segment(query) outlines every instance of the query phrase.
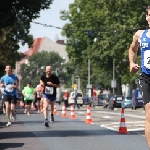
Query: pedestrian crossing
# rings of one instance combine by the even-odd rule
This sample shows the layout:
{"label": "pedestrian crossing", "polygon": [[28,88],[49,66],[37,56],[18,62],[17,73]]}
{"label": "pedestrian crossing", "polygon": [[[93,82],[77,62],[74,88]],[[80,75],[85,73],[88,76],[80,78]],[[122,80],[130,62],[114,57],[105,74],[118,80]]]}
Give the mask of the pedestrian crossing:
{"label": "pedestrian crossing", "polygon": [[[109,129],[109,130],[118,131],[118,130],[120,126],[121,112],[120,110],[122,109],[110,110],[101,108],[103,107],[99,107],[97,108],[91,108],[91,116],[94,124],[99,125],[101,127]],[[142,132],[144,131],[145,119],[145,113],[144,111],[139,109],[140,110],[134,110],[129,109],[125,110],[125,124],[129,132]],[[85,105],[83,108],[82,106],[79,110],[75,110],[75,112],[76,118],[82,121],[85,121],[86,117],[86,112],[87,114],[86,107]],[[67,114],[69,117],[70,112],[70,108],[67,108]],[[61,114],[61,110],[60,108],[60,112]]]}

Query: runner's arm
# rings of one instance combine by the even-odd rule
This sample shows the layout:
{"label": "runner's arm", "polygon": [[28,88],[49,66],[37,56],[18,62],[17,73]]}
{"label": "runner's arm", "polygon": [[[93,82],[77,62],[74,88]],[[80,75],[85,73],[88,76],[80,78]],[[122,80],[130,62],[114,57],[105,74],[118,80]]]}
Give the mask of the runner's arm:
{"label": "runner's arm", "polygon": [[44,87],[44,83],[41,79],[40,81],[40,85],[43,85]]}
{"label": "runner's arm", "polygon": [[19,86],[19,79],[17,77],[17,82],[14,83],[13,87],[17,89]]}
{"label": "runner's arm", "polygon": [[3,78],[2,76],[0,83],[0,86],[3,87],[4,87],[4,83]]}
{"label": "runner's arm", "polygon": [[60,84],[52,84],[53,87],[59,88],[60,86]]}
{"label": "runner's arm", "polygon": [[133,40],[130,46],[129,51],[129,60],[130,64],[135,63],[136,58],[137,56],[137,52],[139,45],[139,36],[140,32],[139,34],[140,31],[138,31],[134,34],[133,39]]}

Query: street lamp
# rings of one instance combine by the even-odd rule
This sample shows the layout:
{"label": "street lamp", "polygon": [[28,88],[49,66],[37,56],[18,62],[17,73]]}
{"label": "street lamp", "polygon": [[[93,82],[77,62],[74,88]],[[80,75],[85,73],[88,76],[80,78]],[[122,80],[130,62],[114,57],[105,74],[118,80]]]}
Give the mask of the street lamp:
{"label": "street lamp", "polygon": [[116,84],[115,75],[115,62],[113,58],[113,80],[111,82],[111,86],[113,89],[113,93],[115,93]]}

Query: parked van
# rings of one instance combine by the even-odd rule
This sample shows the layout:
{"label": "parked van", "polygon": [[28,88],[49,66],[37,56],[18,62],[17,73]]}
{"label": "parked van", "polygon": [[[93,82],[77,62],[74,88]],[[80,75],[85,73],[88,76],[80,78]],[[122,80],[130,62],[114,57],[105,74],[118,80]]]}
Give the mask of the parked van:
{"label": "parked van", "polygon": [[60,88],[56,88],[56,101],[54,102],[59,103],[59,106],[62,102],[62,93]]}
{"label": "parked van", "polygon": [[144,109],[144,105],[141,93],[140,94],[140,90],[136,89],[135,89],[133,90],[132,91],[132,107],[131,108],[135,110],[137,109],[135,108],[137,108],[140,107],[138,108],[143,107]]}
{"label": "parked van", "polygon": [[[81,91],[77,91],[77,105],[78,103],[81,107],[83,104],[83,93]],[[68,103],[69,105],[74,104],[74,92],[71,92],[68,99]]]}

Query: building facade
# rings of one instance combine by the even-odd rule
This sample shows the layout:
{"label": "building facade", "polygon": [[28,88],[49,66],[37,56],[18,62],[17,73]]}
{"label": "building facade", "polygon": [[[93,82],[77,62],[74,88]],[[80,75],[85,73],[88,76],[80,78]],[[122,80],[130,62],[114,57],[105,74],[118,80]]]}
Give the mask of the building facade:
{"label": "building facade", "polygon": [[39,52],[45,51],[50,52],[55,52],[59,53],[60,56],[65,59],[66,63],[69,60],[68,57],[66,50],[66,46],[64,42],[64,40],[57,40],[56,43],[51,40],[47,37],[42,37],[44,38],[38,38],[34,39],[32,47],[28,49],[28,50],[24,52],[25,56],[26,57],[21,60],[22,61],[17,61],[16,64],[16,69],[14,71],[18,76],[21,81],[20,70],[21,63],[22,64],[26,64],[30,63],[28,62],[28,58],[34,54],[38,53]]}

